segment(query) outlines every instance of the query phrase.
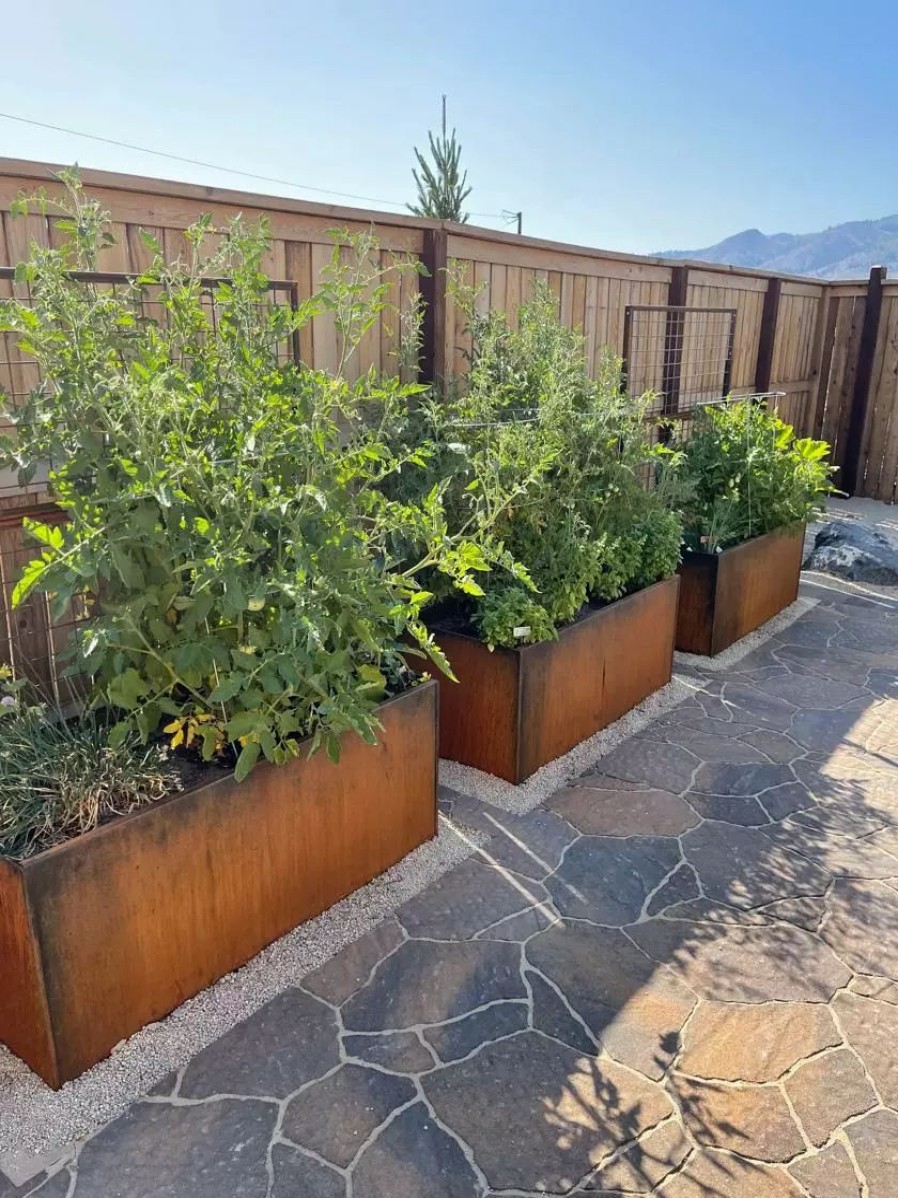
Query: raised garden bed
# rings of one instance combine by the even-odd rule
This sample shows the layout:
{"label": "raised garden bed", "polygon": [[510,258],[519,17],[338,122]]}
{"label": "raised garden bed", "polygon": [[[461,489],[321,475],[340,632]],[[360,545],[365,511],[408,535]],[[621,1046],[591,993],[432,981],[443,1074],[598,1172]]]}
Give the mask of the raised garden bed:
{"label": "raised garden bed", "polygon": [[103,1059],[119,1041],[172,1010],[297,925],[318,914],[394,864],[436,833],[437,685],[431,681],[381,705],[379,744],[370,747],[354,734],[343,735],[341,760],[335,767],[322,752],[276,768],[263,763],[239,786],[229,774],[144,808],[22,862],[0,860],[0,1039],[54,1088]]}
{"label": "raised garden bed", "polygon": [[803,552],[805,526],[778,529],[716,553],[685,552],[679,571],[681,581],[676,640],[676,649],[700,655],[714,655],[724,650],[790,605],[797,598]]}
{"label": "raised garden bed", "polygon": [[512,649],[500,647],[492,651],[474,636],[436,629],[435,637],[449,658],[458,682],[440,681],[440,755],[517,783],[627,712],[671,678],[678,584],[676,575],[588,613],[559,631],[558,639]]}

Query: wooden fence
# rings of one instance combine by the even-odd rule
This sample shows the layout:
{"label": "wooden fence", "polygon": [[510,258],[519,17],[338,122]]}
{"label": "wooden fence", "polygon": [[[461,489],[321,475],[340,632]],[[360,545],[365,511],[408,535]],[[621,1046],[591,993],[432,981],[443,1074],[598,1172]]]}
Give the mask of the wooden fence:
{"label": "wooden fence", "polygon": [[[479,310],[502,309],[512,317],[540,279],[556,294],[561,321],[583,331],[591,370],[606,346],[625,359],[631,388],[660,391],[659,412],[674,411],[685,391],[696,401],[724,383],[736,394],[778,391],[780,412],[802,433],[831,441],[840,485],[849,492],[894,502],[898,483],[898,283],[887,282],[880,267],[865,281],[827,282],[717,265],[620,254],[443,222],[94,171],[82,172],[83,184],[111,213],[116,244],[104,252],[100,270],[138,273],[149,261],[139,230],[150,230],[171,260],[186,249],[183,231],[205,212],[220,226],[237,213],[268,219],[272,241],[266,272],[303,298],[311,295],[333,252],[332,229],[376,232],[383,265],[398,257],[422,262],[425,274],[403,273],[394,284],[393,301],[402,309],[420,286],[424,307],[423,377],[437,379],[464,369],[470,334],[447,280],[454,277],[476,289]],[[14,611],[8,601],[18,567],[31,553],[22,540],[21,517],[48,497],[33,486],[27,494],[12,487],[0,495],[0,659],[27,658],[31,672],[59,693],[56,654],[69,629],[55,623],[42,599]],[[58,235],[52,219],[37,214],[13,218],[9,209],[18,194],[45,187],[52,195],[56,166],[0,159],[0,268],[26,259],[32,242],[51,246]],[[395,370],[399,333],[397,309],[390,305],[366,336],[352,370]],[[339,354],[332,315],[317,316],[299,337],[299,357],[318,368],[335,368]],[[0,356],[0,389],[15,390],[33,369],[8,346]],[[13,283],[0,277],[0,298],[13,294]],[[686,335],[689,317],[698,333]],[[719,353],[727,359],[721,376]]]}
{"label": "wooden fence", "polygon": [[[429,273],[421,278],[407,272],[395,284],[395,301],[402,307],[420,285],[425,301],[424,377],[439,377],[463,369],[469,337],[463,313],[454,304],[446,270],[478,289],[477,306],[514,312],[540,279],[557,295],[561,320],[583,331],[591,368],[606,345],[622,357],[627,349],[628,309],[726,310],[732,323],[726,376],[734,394],[780,391],[780,411],[802,433],[823,436],[832,443],[843,487],[854,492],[894,500],[898,468],[898,283],[884,282],[884,271],[873,271],[870,281],[834,283],[712,264],[627,255],[418,218],[95,171],[83,171],[83,184],[111,213],[116,243],[104,252],[99,267],[105,271],[136,272],[147,264],[148,252],[139,235],[142,228],[154,234],[172,259],[185,249],[184,230],[204,212],[219,225],[238,212],[268,219],[272,242],[266,269],[272,278],[295,284],[300,298],[311,294],[332,253],[334,228],[376,232],[383,264],[398,256],[422,262]],[[9,207],[18,194],[44,187],[53,194],[55,166],[0,159],[0,266],[13,266],[28,256],[30,243],[52,244],[57,235],[52,219],[37,214],[12,218]],[[671,337],[671,324],[662,319],[642,333],[629,382],[634,388],[664,391],[671,380],[702,372],[701,347]],[[396,310],[390,306],[362,344],[352,369],[393,369],[399,333]],[[299,337],[302,360],[325,369],[336,365],[337,349],[333,316],[317,316]],[[20,506],[16,495],[0,496],[0,510]],[[11,294],[11,283],[0,279],[0,297]]]}

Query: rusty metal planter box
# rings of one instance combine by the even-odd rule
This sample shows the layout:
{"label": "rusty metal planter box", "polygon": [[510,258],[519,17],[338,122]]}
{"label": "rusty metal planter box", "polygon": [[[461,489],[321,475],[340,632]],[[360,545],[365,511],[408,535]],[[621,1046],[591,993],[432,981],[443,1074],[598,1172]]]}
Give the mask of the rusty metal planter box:
{"label": "rusty metal planter box", "polygon": [[798,596],[805,530],[803,526],[779,529],[729,548],[718,554],[686,552],[680,567],[681,584],[676,642],[677,649],[695,654],[712,655],[719,653],[770,619],[794,601]]}
{"label": "rusty metal planter box", "polygon": [[322,753],[276,768],[263,763],[240,785],[229,775],[171,797],[19,863],[0,860],[0,1039],[55,1088],[104,1058],[119,1041],[168,1012],[250,958],[268,944],[383,872],[436,833],[437,685],[431,681],[381,705],[382,727],[376,747],[346,733],[340,762],[336,766]]}
{"label": "rusty metal planter box", "polygon": [[440,680],[440,755],[477,768],[519,784],[541,767],[617,719],[671,679],[678,583],[674,576],[590,613],[560,631],[558,640],[514,648],[489,649],[475,637],[436,629],[434,635],[450,660],[458,682]]}

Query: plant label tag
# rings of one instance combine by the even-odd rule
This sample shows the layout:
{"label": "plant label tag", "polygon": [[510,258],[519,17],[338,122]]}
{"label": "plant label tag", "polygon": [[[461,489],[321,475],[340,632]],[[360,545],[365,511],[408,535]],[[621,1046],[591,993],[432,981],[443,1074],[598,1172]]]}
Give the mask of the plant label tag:
{"label": "plant label tag", "polygon": [[516,639],[519,639],[530,635],[531,630],[530,626],[516,626],[513,630],[513,634]]}

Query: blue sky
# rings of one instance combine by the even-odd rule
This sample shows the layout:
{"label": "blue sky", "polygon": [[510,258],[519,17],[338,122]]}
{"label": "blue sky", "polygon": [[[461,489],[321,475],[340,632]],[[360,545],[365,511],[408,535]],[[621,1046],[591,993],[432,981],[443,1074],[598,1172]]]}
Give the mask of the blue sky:
{"label": "blue sky", "polygon": [[[413,197],[412,150],[438,122],[441,91],[449,95],[450,119],[459,129],[476,213],[523,209],[525,233],[637,253],[704,246],[746,227],[796,232],[898,212],[898,75],[889,65],[898,32],[898,6],[893,1],[772,0],[453,0],[452,4],[334,0],[153,0],[48,0],[3,6],[4,62],[0,83],[0,110],[264,175],[400,203]],[[338,198],[246,180],[0,119],[0,153],[341,202]],[[498,216],[476,221],[499,228]]]}

